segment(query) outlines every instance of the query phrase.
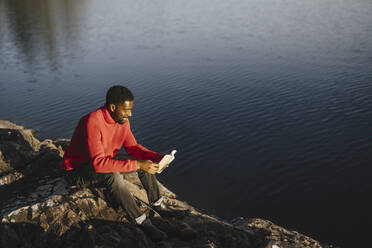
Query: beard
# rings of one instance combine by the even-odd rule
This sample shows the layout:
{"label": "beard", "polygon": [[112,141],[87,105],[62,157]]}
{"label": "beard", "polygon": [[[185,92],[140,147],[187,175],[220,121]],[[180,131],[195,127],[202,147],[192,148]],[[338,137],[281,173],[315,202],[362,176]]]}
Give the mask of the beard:
{"label": "beard", "polygon": [[115,112],[113,114],[113,118],[117,123],[121,124],[121,125],[125,123],[127,118],[120,118],[116,109]]}

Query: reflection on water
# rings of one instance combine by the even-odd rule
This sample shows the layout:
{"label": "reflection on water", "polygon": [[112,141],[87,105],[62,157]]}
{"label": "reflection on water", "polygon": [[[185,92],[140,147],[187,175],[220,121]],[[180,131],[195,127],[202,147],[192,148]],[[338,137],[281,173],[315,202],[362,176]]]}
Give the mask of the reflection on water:
{"label": "reflection on water", "polygon": [[267,218],[291,229],[302,231],[323,241],[336,242],[346,247],[367,242],[353,233],[364,234],[367,229],[359,228],[360,223],[371,220],[369,197],[372,191],[370,179],[372,103],[371,67],[372,63],[372,2],[360,0],[297,1],[293,0],[244,1],[240,0],[218,1],[125,1],[30,1],[0,0],[0,119],[9,119],[27,127],[39,130],[41,137],[70,137],[80,117],[103,104],[106,90],[114,83],[122,82],[134,92],[136,98],[133,113],[132,126],[137,139],[143,144],[157,151],[178,150],[176,164],[161,175],[161,179],[188,202],[227,217],[239,215]]}
{"label": "reflection on water", "polygon": [[[0,1],[3,11],[1,11],[1,28],[2,34],[0,37],[2,57],[11,60],[3,61],[2,65],[8,66],[21,61],[27,65],[29,71],[36,70],[42,66],[49,66],[51,71],[56,71],[60,65],[61,55],[73,58],[75,52],[79,50],[78,43],[79,27],[75,25],[81,17],[82,13],[80,8],[83,3],[82,1],[49,1],[45,0],[31,1],[26,1],[16,0],[14,1]],[[16,52],[11,46],[15,46]],[[46,64],[44,60],[49,60]]]}

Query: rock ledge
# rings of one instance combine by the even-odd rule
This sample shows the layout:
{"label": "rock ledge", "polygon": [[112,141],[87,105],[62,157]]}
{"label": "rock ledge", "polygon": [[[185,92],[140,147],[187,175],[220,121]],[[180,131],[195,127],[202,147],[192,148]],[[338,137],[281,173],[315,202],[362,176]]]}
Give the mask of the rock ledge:
{"label": "rock ledge", "polygon": [[[0,209],[0,247],[126,247],[211,247],[244,247],[261,248],[268,247],[272,248],[299,247],[333,247],[332,245],[322,244],[311,238],[294,231],[290,231],[264,219],[247,219],[240,217],[230,221],[211,216],[177,199],[176,195],[161,184],[161,193],[169,205],[176,209],[187,210],[187,214],[181,218],[160,218],[155,216],[152,222],[165,232],[169,237],[166,241],[156,242],[152,241],[139,227],[130,223],[121,209],[114,205],[105,196],[103,188],[90,188],[80,189],[68,186],[58,165],[63,153],[63,149],[70,141],[66,139],[40,141],[34,137],[34,131],[7,121],[0,120],[0,194],[1,198]],[[142,208],[146,209],[147,198],[135,172],[126,175],[128,188],[139,201]]]}

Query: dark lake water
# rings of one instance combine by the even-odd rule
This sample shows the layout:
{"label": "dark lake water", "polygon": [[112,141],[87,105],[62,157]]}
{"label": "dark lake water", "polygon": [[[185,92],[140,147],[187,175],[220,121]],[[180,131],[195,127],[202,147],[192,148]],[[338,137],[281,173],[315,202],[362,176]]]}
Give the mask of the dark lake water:
{"label": "dark lake water", "polygon": [[162,152],[177,149],[177,160],[159,178],[183,199],[194,205],[226,218],[241,216],[266,218],[289,229],[302,232],[321,241],[329,242],[346,247],[368,247],[371,220],[372,168],[372,0],[292,0],[166,1],[40,1],[0,0],[0,117],[37,130],[41,138],[70,138],[80,117],[104,104],[105,91],[112,85],[120,83],[130,88],[135,96],[132,127],[138,142],[153,150]]}

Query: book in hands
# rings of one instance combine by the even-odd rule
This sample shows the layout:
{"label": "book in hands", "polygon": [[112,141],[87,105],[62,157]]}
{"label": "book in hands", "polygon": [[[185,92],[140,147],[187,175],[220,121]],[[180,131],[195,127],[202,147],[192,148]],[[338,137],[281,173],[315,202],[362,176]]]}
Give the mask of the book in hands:
{"label": "book in hands", "polygon": [[159,163],[159,169],[157,173],[161,173],[165,168],[169,166],[169,165],[175,158],[175,156],[174,156],[176,152],[176,150],[174,150],[169,154],[165,155]]}

